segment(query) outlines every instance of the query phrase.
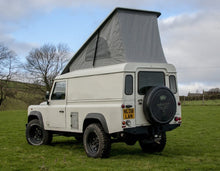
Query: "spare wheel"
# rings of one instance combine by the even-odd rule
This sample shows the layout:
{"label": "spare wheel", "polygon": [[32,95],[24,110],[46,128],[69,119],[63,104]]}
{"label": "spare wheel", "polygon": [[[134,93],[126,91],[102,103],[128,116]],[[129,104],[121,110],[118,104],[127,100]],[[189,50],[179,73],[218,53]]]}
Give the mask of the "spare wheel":
{"label": "spare wheel", "polygon": [[176,112],[176,102],[174,94],[173,94],[169,88],[165,87],[157,86],[159,87],[153,87],[149,89],[146,93],[144,97],[143,105],[143,109],[146,119],[152,124],[166,124],[170,122],[173,119]]}

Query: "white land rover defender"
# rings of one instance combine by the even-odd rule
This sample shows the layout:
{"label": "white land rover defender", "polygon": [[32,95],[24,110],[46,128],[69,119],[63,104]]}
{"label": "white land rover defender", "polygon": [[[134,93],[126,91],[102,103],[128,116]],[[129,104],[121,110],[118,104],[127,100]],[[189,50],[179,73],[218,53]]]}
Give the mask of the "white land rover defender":
{"label": "white land rover defender", "polygon": [[47,102],[44,102],[39,105],[33,105],[28,107],[28,122],[26,128],[26,138],[29,144],[36,145],[49,144],[52,140],[53,134],[73,136],[78,140],[82,140],[87,156],[96,158],[99,157],[103,158],[109,156],[112,142],[124,142],[129,145],[134,145],[138,140],[142,150],[149,153],[156,152],[160,152],[164,149],[166,142],[166,132],[177,128],[181,123],[181,109],[178,92],[176,78],[176,70],[174,66],[166,62],[161,45],[157,23],[158,12],[134,10],[132,9],[116,8],[109,16],[91,36],[70,61],[60,76],[56,77],[51,91],[47,98]]}

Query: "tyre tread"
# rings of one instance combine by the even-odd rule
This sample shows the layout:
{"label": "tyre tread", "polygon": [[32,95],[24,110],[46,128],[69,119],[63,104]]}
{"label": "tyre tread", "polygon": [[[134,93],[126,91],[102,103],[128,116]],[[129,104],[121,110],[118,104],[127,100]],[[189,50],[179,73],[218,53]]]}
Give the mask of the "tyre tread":
{"label": "tyre tread", "polygon": [[[46,145],[51,143],[53,136],[49,131],[44,130],[44,129],[41,125],[38,119],[34,119],[32,120],[27,124],[26,131],[26,138],[27,142],[31,145]],[[41,127],[41,128],[43,132],[43,139],[42,143],[38,144],[33,144],[35,143],[31,142],[30,138],[29,133],[31,126],[32,125],[39,125],[37,126]]]}
{"label": "tyre tread", "polygon": [[[102,126],[98,123],[92,123],[94,124],[90,124],[86,129],[84,133],[83,141],[85,150],[88,157],[99,158],[108,158],[110,154],[111,148],[111,143],[109,135],[105,133],[105,132]],[[98,143],[102,143],[103,146],[98,153],[94,155],[90,154],[88,150],[85,148],[87,148],[85,142],[86,144],[85,140],[86,142],[85,138],[85,134],[87,134],[87,130],[90,130],[88,129],[93,129],[97,131],[99,135],[100,139],[99,140],[100,142]]]}
{"label": "tyre tread", "polygon": [[162,137],[160,143],[161,144],[157,144],[156,142],[149,143],[145,143],[144,140],[145,139],[139,140],[139,143],[143,152],[148,153],[162,152],[165,147],[166,143],[166,133],[162,133]]}

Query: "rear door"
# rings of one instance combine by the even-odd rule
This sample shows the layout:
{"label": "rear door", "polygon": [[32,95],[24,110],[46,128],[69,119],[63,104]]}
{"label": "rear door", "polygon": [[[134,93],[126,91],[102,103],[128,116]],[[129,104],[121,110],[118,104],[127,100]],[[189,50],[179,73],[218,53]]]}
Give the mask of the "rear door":
{"label": "rear door", "polygon": [[161,70],[156,70],[138,69],[136,73],[136,113],[136,125],[139,126],[146,125],[150,125],[150,124],[146,119],[143,111],[143,107],[144,97],[146,93],[151,87],[158,86],[165,86],[165,74],[164,70],[160,69]]}

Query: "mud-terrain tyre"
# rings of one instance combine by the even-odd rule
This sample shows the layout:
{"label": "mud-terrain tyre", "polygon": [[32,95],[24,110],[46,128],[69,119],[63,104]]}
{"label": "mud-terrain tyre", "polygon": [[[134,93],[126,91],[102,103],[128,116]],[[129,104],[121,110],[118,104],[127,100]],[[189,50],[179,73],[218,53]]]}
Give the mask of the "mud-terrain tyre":
{"label": "mud-terrain tyre", "polygon": [[143,152],[148,153],[162,152],[165,147],[166,143],[166,134],[164,131],[161,136],[161,140],[158,142],[149,142],[149,140],[147,139],[140,139],[139,142],[141,148]]}
{"label": "mud-terrain tyre", "polygon": [[144,97],[143,106],[143,110],[146,118],[151,124],[158,125],[167,124],[173,119],[176,112],[176,100],[174,95],[169,88],[165,87],[157,86],[159,87],[153,87],[149,89],[146,93]]}
{"label": "mud-terrain tyre", "polygon": [[29,144],[37,146],[39,145],[43,145],[50,144],[52,140],[52,134],[45,130],[44,129],[40,123],[39,120],[35,119],[33,120],[32,120],[27,124],[26,131],[26,139]]}
{"label": "mud-terrain tyre", "polygon": [[85,130],[83,137],[83,143],[85,151],[88,157],[99,158],[105,158],[109,157],[111,149],[111,145],[110,136],[104,132],[104,130],[101,125],[97,123],[92,123],[94,124],[90,124]]}

